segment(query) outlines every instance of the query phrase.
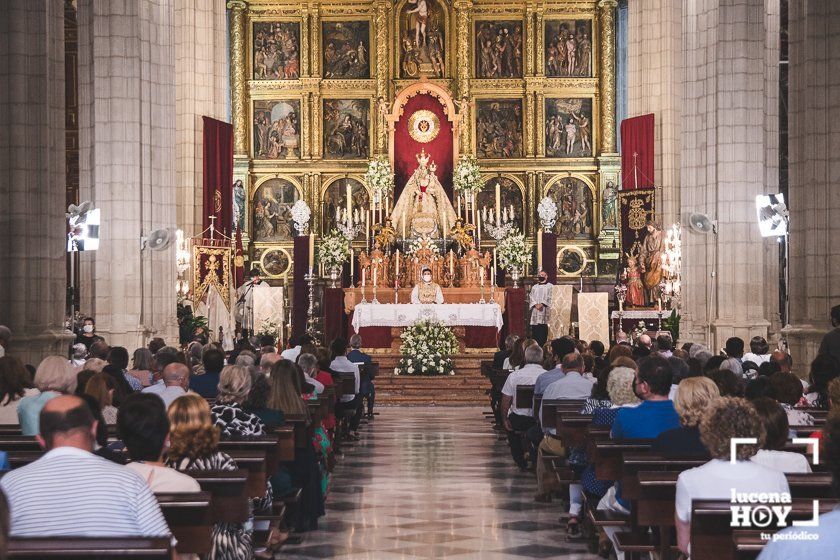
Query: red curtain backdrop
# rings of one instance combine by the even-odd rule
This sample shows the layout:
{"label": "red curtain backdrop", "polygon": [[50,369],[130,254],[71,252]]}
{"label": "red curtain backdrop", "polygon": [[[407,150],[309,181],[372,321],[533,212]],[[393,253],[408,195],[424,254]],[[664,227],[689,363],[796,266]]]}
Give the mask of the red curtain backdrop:
{"label": "red curtain backdrop", "polygon": [[233,125],[203,115],[203,229],[208,229],[211,223],[210,216],[216,216],[215,228],[226,236],[230,237],[233,219],[232,198],[233,168]]}
{"label": "red curtain backdrop", "polygon": [[504,317],[504,325],[500,334],[500,339],[504,339],[509,334],[517,335],[521,337],[525,336],[525,317],[526,313],[525,288],[507,288],[505,296],[506,299]]}
{"label": "red curtain backdrop", "polygon": [[[620,190],[631,190],[637,188],[654,187],[654,115],[652,113],[622,120],[620,128],[621,135],[622,184]],[[634,173],[634,153],[637,154],[636,163],[637,168]],[[634,177],[637,177],[638,183],[636,184]]]}
{"label": "red curtain backdrop", "polygon": [[294,236],[293,261],[293,287],[289,299],[292,303],[292,336],[299,336],[305,333],[307,327],[308,297],[308,284],[305,278],[309,267],[309,235]]}
{"label": "red curtain backdrop", "polygon": [[548,277],[548,281],[552,283],[556,283],[557,275],[557,235],[553,233],[542,232],[542,267],[545,271]]}
{"label": "red curtain backdrop", "polygon": [[[445,115],[443,106],[439,100],[430,94],[418,94],[406,103],[401,119],[395,125],[394,148],[395,200],[398,196],[417,166],[416,156],[423,148],[437,166],[436,174],[446,193],[452,198],[452,175],[454,166],[453,155],[453,142],[452,125]],[[415,141],[409,134],[408,122],[414,111],[426,109],[431,111],[437,115],[441,128],[439,133],[435,139],[425,144]]]}
{"label": "red curtain backdrop", "polygon": [[342,288],[325,288],[323,302],[324,334],[325,344],[328,345],[337,338],[344,336],[347,331],[348,325],[348,319],[344,309],[344,292]]}

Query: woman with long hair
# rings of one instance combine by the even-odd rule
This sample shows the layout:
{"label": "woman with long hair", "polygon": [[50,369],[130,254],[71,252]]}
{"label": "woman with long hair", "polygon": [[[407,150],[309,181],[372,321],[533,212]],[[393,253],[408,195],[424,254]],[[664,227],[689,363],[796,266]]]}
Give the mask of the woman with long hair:
{"label": "woman with long hair", "polygon": [[116,425],[118,409],[113,404],[113,396],[116,389],[116,385],[112,377],[102,371],[93,375],[86,383],[84,393],[91,396],[96,399],[106,424],[111,425]]}
{"label": "woman with long hair", "polygon": [[[170,445],[167,457],[167,465],[181,472],[210,471],[232,471],[237,469],[236,462],[228,455],[218,449],[220,430],[214,423],[207,400],[196,394],[189,393],[172,402],[168,409],[168,415],[170,423]],[[213,530],[213,546],[209,557],[214,560],[235,560],[253,557],[252,536],[252,523],[217,523]],[[282,533],[275,526],[269,539],[269,550],[275,550],[288,537],[288,533]],[[258,500],[257,509],[265,509],[271,506],[271,491],[270,484],[267,494]]]}
{"label": "woman with long hair", "polygon": [[0,357],[0,424],[18,424],[18,406],[22,398],[39,395],[38,389],[33,388],[29,380],[29,376],[25,367],[17,358],[9,356]]}
{"label": "woman with long hair", "polygon": [[153,383],[152,379],[154,368],[154,360],[152,352],[146,347],[136,348],[133,354],[132,363],[132,367],[128,372],[131,376],[135,378],[146,388]]}

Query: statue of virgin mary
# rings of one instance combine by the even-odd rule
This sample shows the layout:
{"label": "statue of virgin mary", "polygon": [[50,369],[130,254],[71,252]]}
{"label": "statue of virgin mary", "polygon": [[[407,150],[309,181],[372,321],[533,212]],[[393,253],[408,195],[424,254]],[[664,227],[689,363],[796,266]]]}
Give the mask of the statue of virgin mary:
{"label": "statue of virgin mary", "polygon": [[435,174],[436,168],[435,162],[430,162],[430,156],[423,150],[417,156],[418,166],[407,183],[392,212],[391,219],[398,233],[405,237],[427,236],[437,238],[445,236],[457,217],[454,208]]}

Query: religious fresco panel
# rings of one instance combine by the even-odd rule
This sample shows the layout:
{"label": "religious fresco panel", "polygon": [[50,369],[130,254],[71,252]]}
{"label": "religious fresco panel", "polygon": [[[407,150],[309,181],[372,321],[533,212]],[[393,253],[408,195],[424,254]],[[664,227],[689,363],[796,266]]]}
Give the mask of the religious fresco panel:
{"label": "religious fresco panel", "polygon": [[290,209],[299,198],[299,192],[291,181],[281,178],[272,178],[262,183],[254,193],[251,202],[253,210],[252,221],[252,241],[259,243],[282,242],[292,241],[295,231]]}
{"label": "religious fresco panel", "polygon": [[519,158],[523,156],[523,112],[521,99],[501,99],[497,100],[479,100],[476,105],[476,153],[479,158],[496,159]]}
{"label": "religious fresco panel", "polygon": [[300,24],[296,22],[254,22],[253,27],[253,44],[252,48],[253,58],[253,80],[293,80],[299,78],[300,70]]}
{"label": "religious fresco panel", "polygon": [[369,159],[369,121],[370,101],[366,99],[325,99],[323,103],[323,151],[325,159]]}
{"label": "religious fresco panel", "polygon": [[253,154],[255,159],[277,159],[300,158],[300,99],[284,100],[254,101],[253,119]]}
{"label": "religious fresco panel", "polygon": [[337,22],[329,21],[322,24],[323,77],[327,79],[370,79],[370,25],[368,21],[349,21]]}

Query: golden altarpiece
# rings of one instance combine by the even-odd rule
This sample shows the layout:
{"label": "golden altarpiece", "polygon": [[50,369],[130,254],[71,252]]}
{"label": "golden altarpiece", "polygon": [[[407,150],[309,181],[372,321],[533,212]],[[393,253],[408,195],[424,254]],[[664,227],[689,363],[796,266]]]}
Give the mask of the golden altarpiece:
{"label": "golden altarpiece", "polygon": [[[230,0],[230,48],[234,147],[235,211],[251,261],[272,281],[290,277],[294,229],[290,209],[301,198],[312,208],[311,230],[319,236],[335,227],[349,188],[354,208],[369,209],[371,196],[363,177],[371,158],[387,154],[396,173],[396,199],[414,170],[421,148],[436,167],[441,184],[453,203],[451,172],[460,154],[475,155],[486,183],[477,196],[478,211],[492,211],[501,203],[500,215],[523,231],[532,247],[537,243],[538,204],[546,195],[557,202],[558,278],[613,276],[618,256],[618,217],[615,202],[620,160],[616,152],[615,91],[615,0],[486,2],[465,0],[431,0],[300,2],[272,0]],[[369,248],[365,230],[353,241],[358,253]],[[481,259],[496,242],[488,236],[481,238]]]}

